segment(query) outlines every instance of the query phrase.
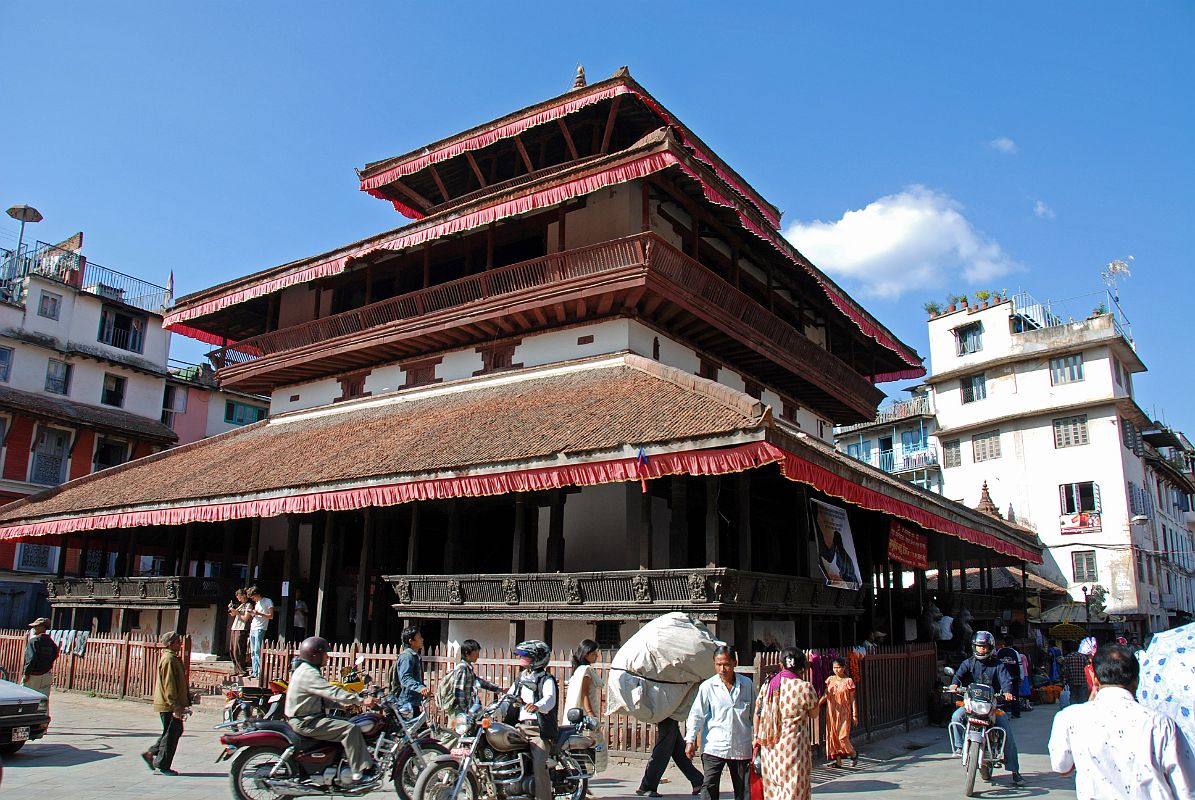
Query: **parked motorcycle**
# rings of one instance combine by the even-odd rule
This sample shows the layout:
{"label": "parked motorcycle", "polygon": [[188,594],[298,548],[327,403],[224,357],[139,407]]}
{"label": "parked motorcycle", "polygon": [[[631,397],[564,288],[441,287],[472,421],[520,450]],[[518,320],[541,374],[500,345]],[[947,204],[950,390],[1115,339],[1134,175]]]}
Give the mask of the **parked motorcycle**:
{"label": "parked motorcycle", "polygon": [[990,781],[995,768],[1003,766],[1006,733],[996,725],[997,716],[1005,713],[997,708],[996,696],[992,687],[984,684],[973,683],[960,692],[964,698],[959,704],[966,710],[965,722],[951,722],[948,729],[954,755],[960,756],[965,770],[965,796],[974,797],[975,778],[978,773],[986,781]]}
{"label": "parked motorcycle", "polygon": [[[216,730],[240,730],[245,723],[257,720],[284,720],[285,695],[288,687],[287,680],[271,680],[266,688],[234,685],[225,688],[224,722],[215,726]],[[359,670],[363,659],[359,659],[357,667],[342,667],[340,680],[330,681],[333,685],[354,693],[359,693],[367,687],[367,677]]]}
{"label": "parked motorcycle", "polygon": [[[361,786],[353,786],[351,771],[341,744],[303,737],[282,720],[259,720],[247,724],[244,730],[223,734],[220,740],[224,748],[216,762],[231,759],[230,780],[233,796],[239,800],[270,800],[287,797],[346,795],[358,796],[375,791],[385,784],[384,780]],[[418,776],[436,756],[447,754],[447,749],[434,738],[426,713],[411,717],[409,707],[400,707],[395,696],[383,696],[371,710],[351,716],[350,722],[360,727],[381,775],[391,780],[401,800],[411,800]]]}
{"label": "parked motorcycle", "polygon": [[[456,717],[453,727],[459,739],[448,755],[435,758],[419,777],[413,793],[414,800],[477,800],[482,797],[499,799],[535,797],[534,776],[528,736],[522,729],[504,721],[512,706],[519,704],[518,699],[507,695],[487,707],[476,706],[469,712]],[[562,726],[550,755],[549,770],[554,796],[575,800],[583,800],[594,770],[597,739],[592,732],[597,728],[597,720],[583,715],[581,709],[573,708],[568,711],[568,726]]]}

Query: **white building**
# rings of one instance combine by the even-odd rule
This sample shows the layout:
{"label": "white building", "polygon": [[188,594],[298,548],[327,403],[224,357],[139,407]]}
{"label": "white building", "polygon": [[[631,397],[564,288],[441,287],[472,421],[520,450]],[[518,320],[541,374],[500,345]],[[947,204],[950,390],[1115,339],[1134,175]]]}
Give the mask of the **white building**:
{"label": "white building", "polygon": [[[1133,375],[1147,369],[1115,315],[1101,312],[1079,321],[1064,321],[1024,294],[1015,299],[938,315],[929,321],[931,373],[937,428],[930,441],[941,449],[944,495],[975,507],[985,480],[998,504],[1017,522],[1035,529],[1066,582],[1072,599],[1083,604],[1087,593],[1108,592],[1103,604],[1113,623],[1123,630],[1140,633],[1168,628],[1166,600],[1175,612],[1192,608],[1190,567],[1162,567],[1168,539],[1190,557],[1189,507],[1190,477],[1141,438],[1156,427],[1134,400]],[[1151,497],[1167,497],[1164,511]],[[1147,465],[1146,448],[1153,452],[1153,465]],[[1180,504],[1171,492],[1183,494]]]}

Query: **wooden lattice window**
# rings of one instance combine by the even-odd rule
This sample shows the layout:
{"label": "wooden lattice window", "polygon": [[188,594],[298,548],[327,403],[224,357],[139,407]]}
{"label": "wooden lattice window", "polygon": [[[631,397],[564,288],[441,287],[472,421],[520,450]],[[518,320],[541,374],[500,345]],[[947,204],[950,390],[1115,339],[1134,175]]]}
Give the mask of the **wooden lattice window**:
{"label": "wooden lattice window", "polygon": [[417,362],[413,362],[404,366],[406,381],[403,388],[412,388],[440,382],[436,375],[436,367],[442,362],[439,358]]}

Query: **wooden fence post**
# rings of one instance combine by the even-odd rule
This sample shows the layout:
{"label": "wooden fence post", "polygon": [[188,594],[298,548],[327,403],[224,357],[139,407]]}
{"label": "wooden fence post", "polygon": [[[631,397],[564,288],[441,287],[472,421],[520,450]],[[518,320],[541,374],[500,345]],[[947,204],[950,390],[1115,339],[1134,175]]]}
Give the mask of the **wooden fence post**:
{"label": "wooden fence post", "polygon": [[76,664],[79,658],[73,647],[69,653],[70,659],[68,670],[67,683],[66,689],[70,690],[74,690],[74,680]]}
{"label": "wooden fence post", "polygon": [[117,696],[121,699],[126,698],[129,678],[130,660],[131,647],[130,644],[130,632],[125,632],[123,636],[122,646],[121,667],[121,676]]}

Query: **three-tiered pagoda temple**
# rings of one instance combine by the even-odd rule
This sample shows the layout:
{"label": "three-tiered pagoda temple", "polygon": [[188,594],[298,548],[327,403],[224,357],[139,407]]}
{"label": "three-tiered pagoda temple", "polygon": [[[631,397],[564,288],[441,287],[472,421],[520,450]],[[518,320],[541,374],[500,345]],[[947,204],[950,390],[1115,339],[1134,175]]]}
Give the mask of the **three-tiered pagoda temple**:
{"label": "three-tiered pagoda temple", "polygon": [[[645,619],[673,609],[695,613],[745,649],[764,634],[812,646],[842,644],[878,625],[899,641],[930,590],[920,569],[939,566],[939,590],[950,594],[950,570],[1041,561],[1035,536],[835,452],[831,426],[871,420],[883,395],[875,383],[924,375],[922,360],[781,236],[778,211],[623,69],[613,76],[395,158],[359,170],[361,188],[415,221],[408,225],[182,297],[165,319],[166,327],[217,346],[211,354],[222,386],[271,396],[271,417],[256,424],[79,479],[0,510],[0,535],[106,552],[99,574],[60,574],[48,582],[59,626],[189,630],[217,652],[223,643],[223,605],[232,586],[255,581],[277,600],[288,622],[297,593],[315,610],[313,629],[331,639],[393,640],[404,620],[421,621],[429,642],[475,638],[490,646],[534,635],[567,647],[586,636],[614,645]],[[831,586],[822,569],[842,547],[852,562]],[[899,576],[912,569],[919,579],[905,588]]]}

